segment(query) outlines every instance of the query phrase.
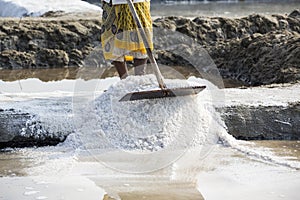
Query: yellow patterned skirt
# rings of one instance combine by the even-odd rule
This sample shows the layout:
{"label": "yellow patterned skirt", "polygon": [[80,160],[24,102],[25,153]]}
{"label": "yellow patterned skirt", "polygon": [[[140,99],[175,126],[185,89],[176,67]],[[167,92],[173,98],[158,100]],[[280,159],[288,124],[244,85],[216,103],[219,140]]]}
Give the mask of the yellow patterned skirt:
{"label": "yellow patterned skirt", "polygon": [[[139,59],[147,58],[145,46],[139,33],[131,13],[127,4],[112,5],[103,1],[103,13],[102,18],[101,37],[101,41],[103,49],[105,59],[113,61],[124,61],[124,56],[132,56]],[[143,26],[145,30],[149,44],[151,49],[153,49],[152,34],[152,20],[150,14],[150,1],[144,1],[146,2],[134,3],[135,8]]]}

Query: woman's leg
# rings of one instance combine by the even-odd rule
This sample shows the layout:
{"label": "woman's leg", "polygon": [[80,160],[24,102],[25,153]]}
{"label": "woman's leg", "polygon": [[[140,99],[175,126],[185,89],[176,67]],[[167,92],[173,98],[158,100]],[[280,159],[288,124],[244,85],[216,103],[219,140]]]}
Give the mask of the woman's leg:
{"label": "woman's leg", "polygon": [[134,67],[135,75],[145,75],[146,66],[147,62],[147,58],[143,59],[136,59],[135,57],[134,62]]}
{"label": "woman's leg", "polygon": [[117,70],[118,73],[120,78],[123,79],[125,79],[128,75],[128,70],[125,62],[115,61],[113,61],[113,64]]}

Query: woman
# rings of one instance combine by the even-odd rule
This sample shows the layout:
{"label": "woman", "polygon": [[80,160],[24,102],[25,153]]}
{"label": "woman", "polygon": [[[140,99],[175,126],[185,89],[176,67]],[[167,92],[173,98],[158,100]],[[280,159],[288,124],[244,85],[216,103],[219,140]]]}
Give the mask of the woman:
{"label": "woman", "polygon": [[[126,58],[133,57],[135,73],[136,75],[140,75],[144,74],[145,66],[147,62],[147,55],[145,47],[143,43],[137,27],[135,23],[126,0],[103,0],[103,9],[101,35],[101,40],[105,59],[112,61],[112,62],[116,68],[121,79],[127,78],[128,74],[128,70],[126,64]],[[150,14],[150,0],[132,0],[138,15],[145,30],[151,49],[153,49],[152,36],[152,22]]]}

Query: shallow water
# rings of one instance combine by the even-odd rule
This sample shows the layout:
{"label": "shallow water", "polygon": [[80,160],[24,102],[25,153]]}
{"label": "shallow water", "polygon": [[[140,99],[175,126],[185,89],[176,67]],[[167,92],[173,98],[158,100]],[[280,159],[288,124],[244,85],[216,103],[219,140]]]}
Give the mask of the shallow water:
{"label": "shallow water", "polygon": [[[77,154],[78,153],[68,148],[54,147],[42,147],[38,148],[11,149],[1,150],[0,152],[0,177],[9,177],[24,176],[37,175],[38,171],[33,171],[40,167],[50,165],[48,166],[54,165],[53,160],[55,158],[61,159],[62,163],[67,158]],[[252,141],[256,148],[260,148],[273,153],[288,160],[299,161],[300,163],[300,141]],[[80,162],[96,162],[94,158],[86,156],[88,157],[81,157]],[[236,156],[244,158],[246,157],[242,154],[236,154],[232,156]],[[57,172],[61,171],[58,162],[56,168]],[[68,172],[71,168],[71,167],[64,169]],[[188,171],[194,171],[194,169],[188,169]],[[50,172],[45,171],[46,174]],[[80,169],[84,171],[84,168]],[[199,170],[199,174],[200,172],[203,170]]]}
{"label": "shallow water", "polygon": [[256,146],[261,147],[269,148],[274,154],[284,157],[288,157],[291,160],[296,160],[300,161],[300,141],[267,141],[263,140],[265,141],[255,141]]}
{"label": "shallow water", "polygon": [[[36,78],[44,82],[54,81],[58,81],[68,79],[73,80],[77,78],[80,74],[80,68],[53,68],[51,69],[26,69],[8,70],[4,69],[0,70],[0,80],[4,81],[9,82],[27,79],[32,78]],[[192,69],[180,66],[174,66],[173,69],[180,73],[183,77],[187,78],[193,76],[199,77],[200,75],[196,69]],[[88,80],[97,78],[101,78],[116,77],[118,76],[114,67],[107,67],[107,68],[101,76],[102,77],[97,77],[92,73],[90,73],[90,76],[85,75],[84,79]],[[240,81],[231,79],[223,79],[225,89],[226,88],[231,88],[238,87],[246,85]],[[165,71],[164,76],[166,77],[171,76]],[[130,73],[133,71],[131,67],[129,67]],[[19,87],[22,88],[22,83],[20,83]]]}
{"label": "shallow water", "polygon": [[231,2],[221,1],[212,2],[198,1],[193,1],[175,2],[170,1],[167,3],[151,3],[151,13],[154,17],[163,16],[178,16],[189,17],[193,18],[199,16],[237,17],[246,16],[250,14],[289,14],[294,10],[300,8],[300,1],[294,0],[290,1],[235,1]]}
{"label": "shallow water", "polygon": [[[15,150],[1,153],[0,172],[0,184],[1,188],[0,199],[70,199],[79,200],[89,195],[89,200],[101,200],[106,191],[117,192],[121,198],[127,200],[151,199],[163,200],[172,198],[181,200],[187,198],[191,200],[208,199],[218,199],[222,198],[229,199],[253,199],[259,197],[259,199],[297,199],[300,173],[292,169],[267,162],[251,157],[227,147],[217,144],[206,157],[197,156],[201,153],[197,148],[192,149],[171,166],[157,172],[148,174],[128,174],[119,172],[106,167],[89,155],[82,156],[75,161],[68,159],[77,153],[60,147],[27,148],[22,150]],[[284,145],[286,150],[291,152],[299,148],[295,148],[295,142],[279,141],[265,142],[262,146],[259,141],[253,143],[261,148],[268,146],[271,152],[276,152],[277,147]]]}

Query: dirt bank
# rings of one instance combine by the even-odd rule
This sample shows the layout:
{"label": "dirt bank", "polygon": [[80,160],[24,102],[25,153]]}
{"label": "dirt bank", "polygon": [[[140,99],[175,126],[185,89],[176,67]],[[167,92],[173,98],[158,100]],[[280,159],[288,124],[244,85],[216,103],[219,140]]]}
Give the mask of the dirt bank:
{"label": "dirt bank", "polygon": [[[185,34],[200,44],[197,48],[204,48],[209,54],[218,68],[223,78],[242,81],[246,85],[253,86],[276,83],[296,82],[300,80],[300,12],[296,10],[288,15],[274,15],[266,16],[254,14],[246,17],[235,19],[216,17],[197,17],[191,20],[179,17],[169,17],[156,19],[153,26],[160,29],[168,29]],[[100,39],[101,23],[99,14],[74,16],[66,16],[60,13],[48,13],[43,18],[24,18],[20,19],[0,18],[0,69],[21,69],[77,67],[85,65],[84,60],[96,50],[95,66],[109,66],[102,57]],[[156,52],[159,62],[166,65],[190,67],[190,62],[173,53],[166,50],[160,50]],[[156,47],[168,44],[166,40],[162,42],[159,35],[155,35]],[[180,47],[189,52],[199,51],[195,47],[184,45]]]}

